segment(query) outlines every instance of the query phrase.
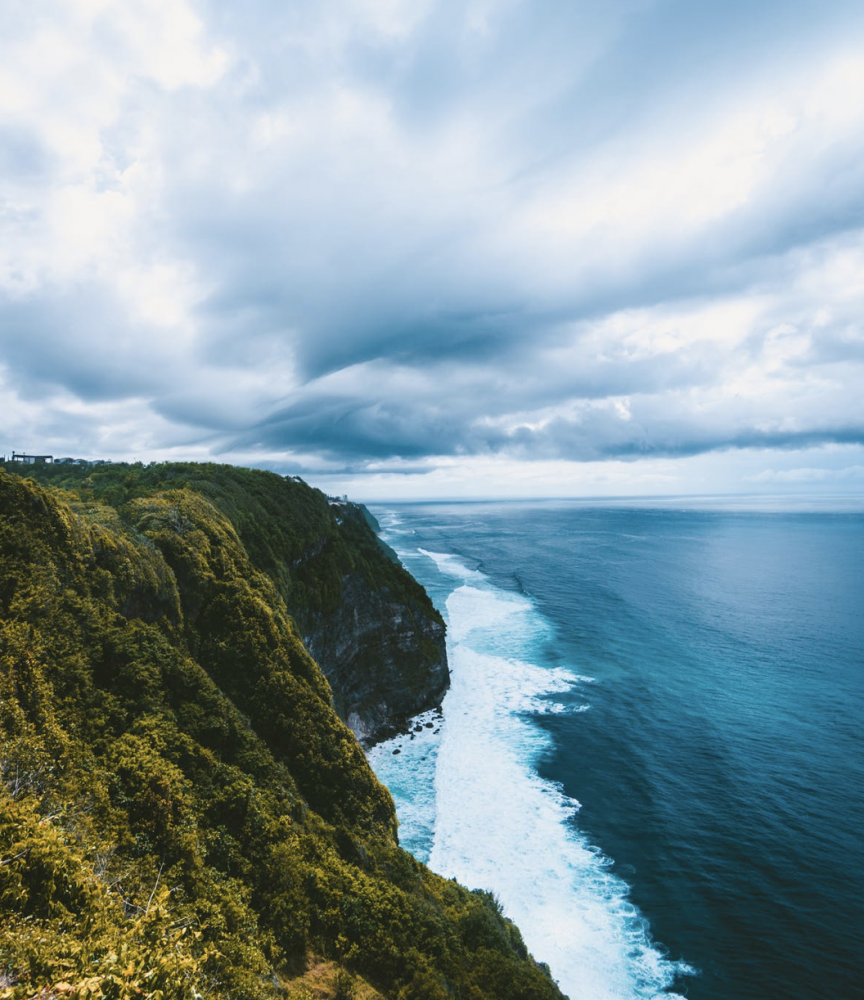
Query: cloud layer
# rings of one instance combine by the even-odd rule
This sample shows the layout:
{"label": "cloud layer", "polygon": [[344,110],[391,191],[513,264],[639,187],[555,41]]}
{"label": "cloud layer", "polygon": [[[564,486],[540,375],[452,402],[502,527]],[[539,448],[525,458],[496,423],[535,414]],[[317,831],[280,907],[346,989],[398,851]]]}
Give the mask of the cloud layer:
{"label": "cloud layer", "polygon": [[[331,4],[170,0],[34,0],[5,4],[0,23],[0,381],[8,447],[117,458],[216,457],[312,473],[355,485],[385,474],[403,479],[461,468],[458,492],[470,492],[472,470],[496,467],[501,480],[538,476],[543,462],[575,490],[587,468],[631,469],[612,478],[622,490],[638,489],[655,463],[670,463],[677,489],[723,484],[856,484],[864,447],[864,11],[858,3],[589,2],[346,0]],[[699,455],[714,456],[714,476],[692,473]],[[761,455],[761,470],[736,460],[744,452]]]}

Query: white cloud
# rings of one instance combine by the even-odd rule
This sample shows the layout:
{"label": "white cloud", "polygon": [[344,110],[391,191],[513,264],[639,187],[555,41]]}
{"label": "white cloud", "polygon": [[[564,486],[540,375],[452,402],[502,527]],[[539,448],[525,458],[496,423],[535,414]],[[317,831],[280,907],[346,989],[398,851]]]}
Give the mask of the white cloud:
{"label": "white cloud", "polygon": [[[864,438],[864,325],[864,30],[837,5],[801,9],[800,24],[776,23],[776,51],[747,50],[739,21],[715,37],[679,36],[671,7],[621,1],[591,14],[566,4],[544,12],[522,0],[477,0],[458,10],[400,0],[345,0],[334,6],[259,2],[252,13],[218,0],[35,0],[0,12],[0,360],[7,364],[8,433],[35,435],[71,451],[179,449],[330,470],[368,467],[371,484],[408,481],[380,463],[426,462],[418,487],[466,489],[471,473],[548,489],[673,490],[711,479],[692,453],[706,451],[733,476],[728,452],[771,442],[784,449]],[[708,3],[703,13],[715,23],[762,15]],[[795,471],[824,466],[763,462],[791,484]],[[697,70],[680,69],[687,51],[705,54]],[[788,58],[797,31],[809,44]]]}

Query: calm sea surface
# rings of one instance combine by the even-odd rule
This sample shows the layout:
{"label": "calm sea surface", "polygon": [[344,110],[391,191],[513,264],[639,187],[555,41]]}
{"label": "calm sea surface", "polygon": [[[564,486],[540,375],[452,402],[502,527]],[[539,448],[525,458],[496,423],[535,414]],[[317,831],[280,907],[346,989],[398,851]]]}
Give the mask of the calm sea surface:
{"label": "calm sea surface", "polygon": [[417,730],[373,749],[369,758],[396,798],[403,844],[438,872],[492,890],[572,1000],[632,1000],[677,994],[697,1000],[854,1000],[864,990],[864,513],[789,510],[685,509],[672,503],[641,507],[547,502],[373,506],[385,536],[448,619],[452,683],[442,714],[420,718]]}

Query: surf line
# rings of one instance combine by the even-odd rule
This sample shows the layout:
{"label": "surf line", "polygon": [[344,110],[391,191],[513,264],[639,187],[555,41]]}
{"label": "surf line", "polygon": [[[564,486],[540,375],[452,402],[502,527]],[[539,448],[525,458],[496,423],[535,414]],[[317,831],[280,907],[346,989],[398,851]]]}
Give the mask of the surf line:
{"label": "surf line", "polygon": [[[444,720],[435,753],[423,755],[433,766],[416,773],[417,784],[433,776],[434,794],[420,811],[423,853],[433,871],[495,894],[505,914],[517,923],[534,958],[547,964],[566,994],[609,1000],[645,1000],[676,995],[669,992],[677,977],[694,971],[683,962],[670,962],[651,940],[646,921],[629,900],[629,885],[610,870],[612,862],[580,832],[575,822],[580,804],[537,773],[538,757],[550,747],[550,738],[531,718],[548,711],[586,711],[587,703],[567,708],[553,698],[591,683],[592,679],[569,669],[544,667],[543,644],[554,642],[554,631],[528,596],[497,588],[489,578],[454,555],[420,548],[405,556],[425,556],[454,584],[445,601],[452,684],[443,702]],[[390,770],[402,771],[403,798],[416,804],[421,792],[403,777],[411,758],[398,756]],[[387,539],[398,551],[400,538]],[[416,832],[417,808],[412,815]]]}

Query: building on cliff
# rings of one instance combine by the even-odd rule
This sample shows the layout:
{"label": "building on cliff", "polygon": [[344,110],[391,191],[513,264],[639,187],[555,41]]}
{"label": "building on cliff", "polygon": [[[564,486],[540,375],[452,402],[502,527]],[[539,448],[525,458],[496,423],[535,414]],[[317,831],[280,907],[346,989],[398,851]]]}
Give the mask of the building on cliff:
{"label": "building on cliff", "polygon": [[52,455],[29,455],[13,451],[10,461],[25,464],[52,464],[54,460]]}

